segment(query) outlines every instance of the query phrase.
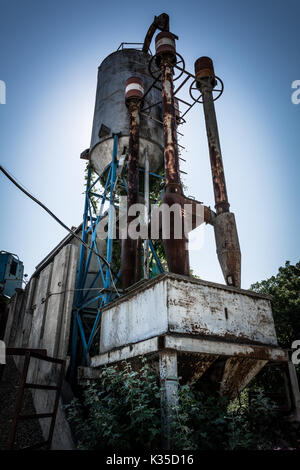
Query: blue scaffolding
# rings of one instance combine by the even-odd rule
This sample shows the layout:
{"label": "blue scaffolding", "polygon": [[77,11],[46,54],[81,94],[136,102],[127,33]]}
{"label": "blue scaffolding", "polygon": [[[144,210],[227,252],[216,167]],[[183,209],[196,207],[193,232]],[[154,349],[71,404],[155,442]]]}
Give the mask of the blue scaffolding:
{"label": "blue scaffolding", "polygon": [[[71,351],[71,361],[70,376],[74,378],[77,364],[90,365],[90,353],[100,322],[101,314],[103,307],[123,293],[118,287],[120,272],[114,273],[111,267],[113,252],[116,194],[116,186],[121,184],[126,193],[127,189],[126,181],[118,171],[119,167],[118,152],[118,134],[113,134],[113,149],[111,162],[105,169],[93,182],[91,164],[88,165],[82,231],[78,271],[75,292],[73,315],[73,325]],[[164,272],[164,270],[152,241],[149,240],[148,256],[151,256],[151,265],[150,278]],[[104,217],[108,219],[105,255],[101,255],[97,243],[97,228]],[[98,269],[91,277],[89,270],[93,253],[97,258]],[[92,320],[92,326],[88,327],[86,317]],[[153,177],[163,178],[159,175],[149,172]],[[109,203],[109,207],[105,210],[105,202]],[[101,190],[95,189],[98,184]],[[141,167],[139,171],[145,171]],[[96,205],[93,200],[98,201]]]}

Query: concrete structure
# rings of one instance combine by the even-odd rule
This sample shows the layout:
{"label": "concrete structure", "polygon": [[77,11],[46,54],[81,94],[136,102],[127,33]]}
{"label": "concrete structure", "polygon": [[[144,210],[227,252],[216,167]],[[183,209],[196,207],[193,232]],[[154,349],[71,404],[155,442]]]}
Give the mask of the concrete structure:
{"label": "concrete structure", "polygon": [[[4,341],[7,347],[14,348],[31,348],[46,349],[49,356],[66,359],[68,352],[74,291],[78,259],[78,247],[68,243],[41,264],[24,291],[20,291],[14,296],[10,305]],[[56,385],[58,371],[58,366],[36,360],[31,360],[27,381],[44,385]],[[60,403],[53,439],[52,448],[57,449],[69,449],[73,447],[70,431]],[[34,390],[32,394],[35,408],[38,413],[52,411],[54,402],[53,392]],[[40,423],[45,439],[47,438],[49,421],[41,418]],[[21,358],[14,359],[21,372],[24,363]]]}

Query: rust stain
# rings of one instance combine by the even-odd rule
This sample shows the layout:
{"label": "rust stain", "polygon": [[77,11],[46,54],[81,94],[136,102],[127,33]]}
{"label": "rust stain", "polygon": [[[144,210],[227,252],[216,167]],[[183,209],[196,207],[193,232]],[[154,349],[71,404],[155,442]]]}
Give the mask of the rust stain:
{"label": "rust stain", "polygon": [[212,130],[208,128],[207,131],[209,150],[213,183],[214,193],[215,197],[215,201],[217,213],[225,212],[229,212],[229,205],[226,185],[223,165],[221,153],[219,146],[217,142],[216,136],[213,135]]}
{"label": "rust stain", "polygon": [[[138,202],[139,184],[139,130],[140,118],[139,114],[140,100],[133,98],[128,100],[128,107],[130,115],[129,157],[128,160],[128,188],[127,211],[128,212],[131,206]],[[139,280],[141,271],[141,258],[138,253],[139,251],[140,245],[137,240],[129,238],[131,237],[127,233],[127,238],[122,240],[121,273],[122,286],[124,290]],[[127,214],[127,227],[136,218]]]}
{"label": "rust stain", "polygon": [[[177,139],[177,131],[173,83],[173,67],[169,54],[161,54],[162,88],[163,117],[164,129],[164,157],[166,185],[166,191],[163,197],[162,202],[170,207],[174,204],[180,204],[182,212],[183,211],[186,200],[183,194],[179,171],[179,161]],[[181,228],[181,238],[175,238],[175,221],[173,212],[171,212],[170,229],[170,235],[169,239],[163,238],[163,243],[168,265],[169,271],[177,274],[190,275],[188,245],[188,239],[184,233],[184,217],[181,218],[182,223]]]}
{"label": "rust stain", "polygon": [[227,359],[225,366],[220,390],[222,394],[227,396],[230,398],[234,398],[247,384],[261,369],[265,365],[265,361],[255,360],[248,357],[241,358],[237,357],[231,357]]}

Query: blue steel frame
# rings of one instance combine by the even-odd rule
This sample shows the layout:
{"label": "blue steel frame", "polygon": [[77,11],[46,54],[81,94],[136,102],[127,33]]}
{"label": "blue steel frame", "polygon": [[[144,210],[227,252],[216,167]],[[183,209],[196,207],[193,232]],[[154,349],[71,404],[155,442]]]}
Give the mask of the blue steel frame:
{"label": "blue steel frame", "polygon": [[[80,249],[79,264],[75,292],[73,312],[73,324],[71,354],[70,375],[73,380],[75,376],[78,351],[80,343],[83,351],[82,358],[84,363],[88,366],[90,365],[90,359],[89,354],[101,316],[102,308],[116,297],[117,291],[113,291],[112,279],[114,284],[118,283],[120,272],[115,279],[106,263],[98,256],[98,265],[99,269],[94,278],[88,287],[86,286],[90,263],[93,251],[99,254],[96,238],[98,225],[104,216],[108,216],[108,234],[106,246],[106,259],[109,265],[112,260],[113,246],[114,210],[115,188],[117,180],[117,171],[119,162],[117,157],[118,143],[118,134],[113,134],[113,151],[112,160],[108,168],[104,169],[107,173],[103,194],[98,194],[94,189],[97,183],[103,180],[103,174],[99,176],[92,183],[92,172],[89,164],[88,168],[82,229],[82,243]],[[85,309],[98,300],[98,307],[93,313],[94,318],[93,325],[87,338],[84,327],[84,317]],[[149,248],[155,263],[152,270],[151,277],[164,272],[164,270],[151,240],[149,240]],[[96,215],[90,196],[98,198],[100,204]],[[97,293],[91,297],[96,282],[100,277],[102,282],[103,288],[95,289]],[[109,209],[103,213],[105,201],[109,201]],[[91,250],[88,250],[85,245],[88,241],[89,234],[91,234],[89,246]],[[127,184],[123,177],[121,181],[127,192]],[[161,178],[162,177],[151,172],[151,175]],[[107,196],[109,190],[109,199]]]}

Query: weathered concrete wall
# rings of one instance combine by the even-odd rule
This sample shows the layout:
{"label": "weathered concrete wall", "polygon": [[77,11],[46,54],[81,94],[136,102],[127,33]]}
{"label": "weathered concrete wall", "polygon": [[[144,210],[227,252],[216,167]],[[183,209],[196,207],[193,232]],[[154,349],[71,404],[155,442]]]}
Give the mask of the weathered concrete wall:
{"label": "weathered concrete wall", "polygon": [[[32,277],[24,292],[18,292],[12,300],[9,312],[5,338],[6,346],[14,348],[18,347],[46,349],[49,356],[66,359],[69,342],[73,302],[79,252],[78,247],[72,244],[68,244],[58,251],[53,260],[40,270],[38,276]],[[35,359],[31,359],[28,375],[27,382],[51,385],[56,385],[60,366]],[[65,421],[61,404],[58,411],[53,443],[53,448],[72,448],[71,434]],[[32,392],[35,408],[38,413],[52,411],[54,403],[55,393],[41,390]],[[45,439],[47,438],[50,420],[42,419],[41,424]],[[16,358],[17,366],[22,367],[22,359]]]}
{"label": "weathered concrete wall", "polygon": [[100,353],[166,333],[186,334],[209,337],[213,337],[244,342],[251,342],[277,346],[277,341],[270,301],[266,296],[261,296],[252,292],[199,280],[191,280],[182,276],[170,274],[165,274],[139,287],[103,309],[101,324],[100,343]]}

